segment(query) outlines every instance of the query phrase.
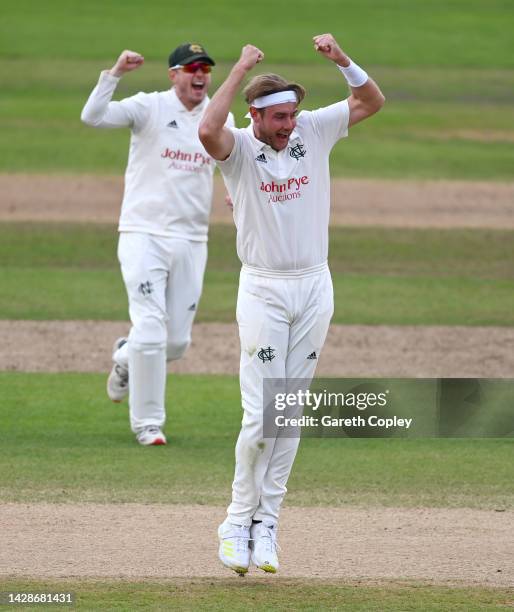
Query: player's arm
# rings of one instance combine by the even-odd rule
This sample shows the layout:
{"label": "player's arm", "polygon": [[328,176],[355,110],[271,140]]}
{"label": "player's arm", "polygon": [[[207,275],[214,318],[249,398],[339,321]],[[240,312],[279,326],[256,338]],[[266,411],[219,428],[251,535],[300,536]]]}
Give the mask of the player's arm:
{"label": "player's arm", "polygon": [[258,62],[262,61],[264,55],[259,49],[251,45],[246,45],[243,49],[239,60],[233,67],[227,78],[214,95],[209,103],[199,126],[199,137],[206,151],[216,160],[225,160],[231,153],[235,143],[234,136],[230,129],[225,126],[230,108],[243,80],[246,75]]}
{"label": "player's arm", "polygon": [[353,63],[340,47],[334,37],[329,33],[313,37],[314,45],[316,50],[339,66],[347,80],[351,90],[351,94],[348,99],[349,111],[349,127],[367,118],[380,110],[385,102],[385,98],[377,84],[359,67]]}
{"label": "player's arm", "polygon": [[88,125],[95,127],[111,128],[133,126],[137,121],[142,119],[143,109],[137,104],[123,103],[110,101],[120,79],[124,74],[140,67],[145,62],[142,55],[125,49],[121,54],[115,64],[110,70],[102,72],[98,83],[89,97],[81,113],[81,120]]}

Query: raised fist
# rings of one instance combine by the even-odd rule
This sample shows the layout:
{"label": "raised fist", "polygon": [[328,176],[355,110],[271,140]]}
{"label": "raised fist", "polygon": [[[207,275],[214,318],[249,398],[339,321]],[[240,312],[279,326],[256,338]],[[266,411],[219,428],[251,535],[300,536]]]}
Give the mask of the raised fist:
{"label": "raised fist", "polygon": [[242,50],[240,58],[238,63],[244,67],[247,71],[252,69],[255,65],[263,60],[264,56],[263,52],[255,46],[251,45],[245,45]]}
{"label": "raised fist", "polygon": [[349,59],[339,46],[332,34],[327,33],[313,37],[314,46],[316,50],[329,59],[337,63],[341,62],[349,64]]}
{"label": "raised fist", "polygon": [[109,72],[112,76],[120,77],[127,72],[133,71],[141,66],[144,62],[144,57],[138,53],[128,50],[124,50],[119,57],[115,64]]}

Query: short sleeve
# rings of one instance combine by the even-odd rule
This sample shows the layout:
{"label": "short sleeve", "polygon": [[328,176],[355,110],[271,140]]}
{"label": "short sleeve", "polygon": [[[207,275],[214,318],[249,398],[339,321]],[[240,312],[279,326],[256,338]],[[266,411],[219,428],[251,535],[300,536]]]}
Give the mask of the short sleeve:
{"label": "short sleeve", "polygon": [[347,99],[313,111],[309,113],[312,123],[313,128],[317,136],[325,145],[330,150],[338,140],[348,136],[349,112],[349,107]]}
{"label": "short sleeve", "polygon": [[217,163],[223,175],[229,177],[237,175],[241,171],[243,157],[242,153],[243,149],[243,134],[244,130],[232,127],[228,127],[234,136],[234,146],[229,156],[224,160],[217,160]]}

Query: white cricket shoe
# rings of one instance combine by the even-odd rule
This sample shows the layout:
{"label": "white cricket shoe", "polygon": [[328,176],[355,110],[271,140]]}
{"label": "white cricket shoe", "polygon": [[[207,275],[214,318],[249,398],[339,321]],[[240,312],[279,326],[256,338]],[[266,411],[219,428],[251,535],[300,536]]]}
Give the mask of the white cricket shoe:
{"label": "white cricket shoe", "polygon": [[167,442],[165,436],[159,427],[155,425],[151,425],[146,427],[136,434],[136,438],[139,443],[144,446],[157,445],[165,445]]}
{"label": "white cricket shoe", "polygon": [[239,574],[244,575],[248,570],[250,562],[250,550],[249,546],[250,532],[250,527],[232,524],[226,520],[218,527],[219,547],[219,558],[224,565]]}
{"label": "white cricket shoe", "polygon": [[117,350],[123,346],[127,342],[127,338],[121,337],[115,341],[112,352],[114,364],[107,380],[107,393],[112,402],[120,403],[129,393],[129,387],[128,380],[129,374],[128,369],[115,361],[114,360],[114,356]]}
{"label": "white cricket shoe", "polygon": [[279,567],[279,564],[277,552],[278,548],[277,539],[277,525],[265,525],[263,522],[252,524],[251,531],[251,562],[258,568],[269,573],[276,573]]}

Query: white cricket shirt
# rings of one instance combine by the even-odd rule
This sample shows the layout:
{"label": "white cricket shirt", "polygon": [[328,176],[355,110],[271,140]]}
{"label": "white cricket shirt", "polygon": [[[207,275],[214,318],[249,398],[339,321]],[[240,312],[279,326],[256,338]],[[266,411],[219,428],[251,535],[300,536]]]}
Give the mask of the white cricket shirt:
{"label": "white cricket shirt", "polygon": [[[110,101],[120,79],[103,71],[82,112],[82,120],[89,125],[106,128],[131,127],[130,147],[125,177],[124,193],[118,231],[135,231],[170,237],[177,237],[197,241],[207,241],[208,223],[212,200],[214,161],[206,152],[198,137],[198,126],[208,102],[208,97],[190,112],[180,101],[173,88],[162,92],[142,93],[116,102]],[[231,114],[227,122],[228,127],[235,125]]]}
{"label": "white cricket shirt", "polygon": [[237,252],[242,264],[267,274],[272,273],[299,275],[326,265],[328,254],[328,230],[330,207],[329,153],[338,140],[348,135],[349,103],[345,100],[314,111],[303,111],[298,115],[297,124],[285,149],[278,152],[255,137],[252,124],[245,129],[232,128],[235,140],[234,148],[226,160],[217,162],[234,205],[234,218],[237,230]]}

